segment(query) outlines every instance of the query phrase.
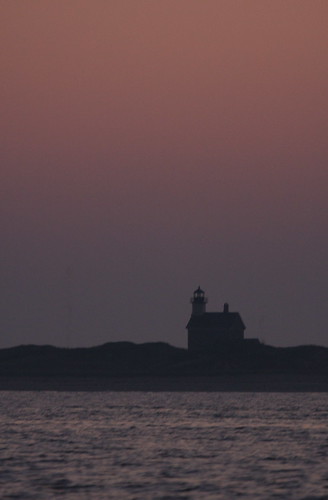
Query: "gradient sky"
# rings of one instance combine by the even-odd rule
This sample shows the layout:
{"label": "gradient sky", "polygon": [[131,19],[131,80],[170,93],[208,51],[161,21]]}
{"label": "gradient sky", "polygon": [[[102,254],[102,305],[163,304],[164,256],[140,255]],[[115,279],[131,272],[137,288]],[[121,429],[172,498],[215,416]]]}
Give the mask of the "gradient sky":
{"label": "gradient sky", "polygon": [[225,300],[244,317],[247,337],[257,337],[272,345],[328,344],[328,231],[328,167],[328,2],[324,0],[163,0],[2,0],[0,7],[1,87],[0,256],[1,274],[0,347],[31,343],[64,346],[89,346],[117,340],[166,341],[179,346],[186,346],[186,326],[191,310],[189,298],[199,284],[209,296],[208,310],[221,310]]}

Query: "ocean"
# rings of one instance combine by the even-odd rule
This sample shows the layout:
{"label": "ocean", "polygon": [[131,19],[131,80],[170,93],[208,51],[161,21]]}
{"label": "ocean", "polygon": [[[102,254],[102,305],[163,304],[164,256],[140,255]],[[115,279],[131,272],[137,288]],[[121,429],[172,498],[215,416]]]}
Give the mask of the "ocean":
{"label": "ocean", "polygon": [[0,495],[1,499],[118,499],[328,499],[328,393],[290,393],[110,392],[0,391]]}

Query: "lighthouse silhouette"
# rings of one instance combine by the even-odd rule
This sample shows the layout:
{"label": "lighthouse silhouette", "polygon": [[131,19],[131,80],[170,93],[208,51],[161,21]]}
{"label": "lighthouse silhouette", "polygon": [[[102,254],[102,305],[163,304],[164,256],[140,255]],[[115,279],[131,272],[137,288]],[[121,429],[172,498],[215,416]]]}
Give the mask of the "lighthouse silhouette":
{"label": "lighthouse silhouette", "polygon": [[198,286],[190,300],[192,307],[191,317],[186,327],[188,331],[188,351],[208,351],[222,347],[223,344],[241,342],[244,340],[244,336],[245,326],[238,312],[230,312],[228,303],[224,304],[222,312],[206,312],[206,305],[208,300],[203,290]]}

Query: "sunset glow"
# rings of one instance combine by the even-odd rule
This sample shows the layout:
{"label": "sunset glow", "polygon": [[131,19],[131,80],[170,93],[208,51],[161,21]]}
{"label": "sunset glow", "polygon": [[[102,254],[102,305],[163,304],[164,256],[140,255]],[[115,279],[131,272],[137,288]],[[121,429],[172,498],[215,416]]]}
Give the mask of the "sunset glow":
{"label": "sunset glow", "polygon": [[207,0],[130,0],[110,1],[36,0],[32,2],[2,2],[0,9],[2,86],[1,111],[1,266],[2,270],[1,347],[26,343],[65,345],[94,345],[116,340],[163,341],[185,346],[190,293],[200,284],[210,298],[209,309],[215,310],[228,300],[232,308],[241,312],[247,326],[246,336],[258,337],[273,345],[327,344],[327,274],[328,89],[328,3],[319,1]]}

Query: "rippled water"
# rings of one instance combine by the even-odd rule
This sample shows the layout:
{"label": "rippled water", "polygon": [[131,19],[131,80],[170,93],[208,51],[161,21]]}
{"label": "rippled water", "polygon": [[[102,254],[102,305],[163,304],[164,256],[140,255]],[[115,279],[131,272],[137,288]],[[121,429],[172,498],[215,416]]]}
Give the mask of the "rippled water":
{"label": "rippled water", "polygon": [[174,499],[295,498],[299,499],[328,498],[328,436],[327,432],[328,394],[224,393],[125,393],[0,392],[0,498],[67,499]]}

